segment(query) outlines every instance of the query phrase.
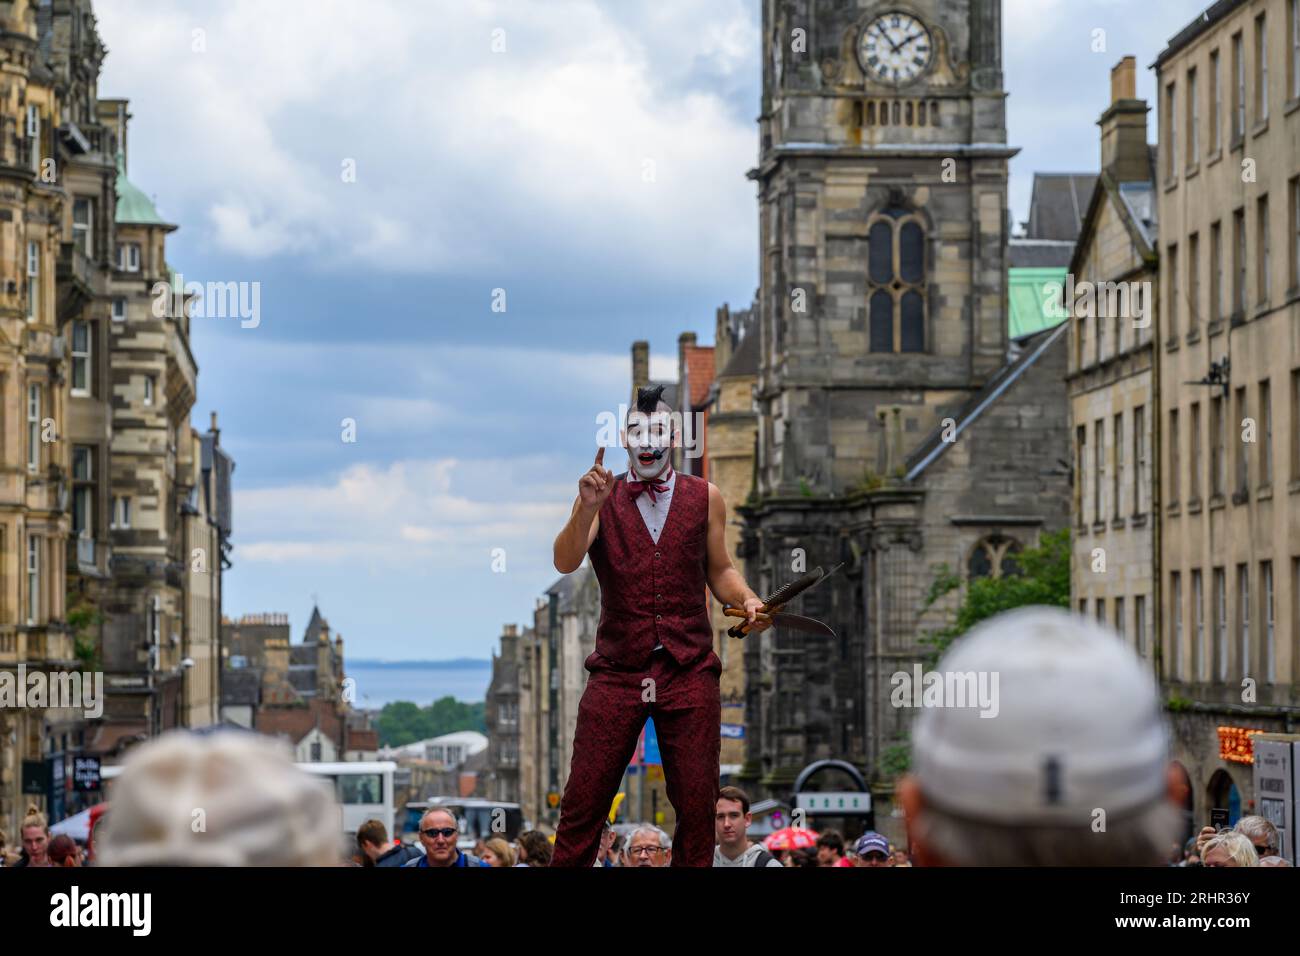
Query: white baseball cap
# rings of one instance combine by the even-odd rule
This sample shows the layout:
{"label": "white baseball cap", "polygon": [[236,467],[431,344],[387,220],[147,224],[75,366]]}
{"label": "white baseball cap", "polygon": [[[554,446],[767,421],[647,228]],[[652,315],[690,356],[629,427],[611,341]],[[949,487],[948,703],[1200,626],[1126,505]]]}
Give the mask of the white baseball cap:
{"label": "white baseball cap", "polygon": [[924,709],[913,725],[913,769],[925,800],[939,808],[965,817],[1009,824],[1090,824],[1098,807],[1110,818],[1147,806],[1165,793],[1168,744],[1154,680],[1122,638],[1097,622],[1056,608],[1034,607],[1009,612],[985,622],[955,642],[939,663],[938,672],[985,672],[998,695],[996,716],[982,717],[978,708],[936,707]]}

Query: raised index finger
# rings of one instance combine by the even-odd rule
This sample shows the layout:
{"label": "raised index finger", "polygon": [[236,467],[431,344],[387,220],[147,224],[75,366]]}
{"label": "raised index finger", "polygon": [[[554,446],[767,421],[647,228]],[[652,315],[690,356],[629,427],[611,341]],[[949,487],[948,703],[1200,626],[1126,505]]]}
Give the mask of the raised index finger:
{"label": "raised index finger", "polygon": [[603,455],[605,450],[604,446],[599,446],[595,458],[595,466],[601,466],[603,462]]}

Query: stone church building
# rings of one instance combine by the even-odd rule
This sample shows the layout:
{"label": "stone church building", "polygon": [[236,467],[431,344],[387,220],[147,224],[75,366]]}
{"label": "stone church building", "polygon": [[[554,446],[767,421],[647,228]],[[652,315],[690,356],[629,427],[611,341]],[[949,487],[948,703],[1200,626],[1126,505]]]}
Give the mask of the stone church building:
{"label": "stone church building", "polygon": [[764,0],[763,83],[759,163],[748,175],[757,184],[761,259],[758,301],[757,460],[755,493],[739,510],[746,523],[741,548],[749,581],[764,594],[797,576],[800,566],[846,566],[790,609],[829,621],[839,637],[833,643],[776,628],[745,646],[747,743],[741,782],[755,796],[786,797],[804,764],[820,758],[844,758],[865,769],[875,791],[877,826],[890,833],[891,780],[880,764],[906,739],[913,713],[890,706],[890,675],[928,657],[927,633],[946,623],[957,596],[926,611],[923,599],[943,565],[964,576],[1015,573],[1014,553],[1069,522],[1071,492],[1064,324],[1012,340],[1007,329],[1008,161],[1018,150],[1007,145],[999,0]]}

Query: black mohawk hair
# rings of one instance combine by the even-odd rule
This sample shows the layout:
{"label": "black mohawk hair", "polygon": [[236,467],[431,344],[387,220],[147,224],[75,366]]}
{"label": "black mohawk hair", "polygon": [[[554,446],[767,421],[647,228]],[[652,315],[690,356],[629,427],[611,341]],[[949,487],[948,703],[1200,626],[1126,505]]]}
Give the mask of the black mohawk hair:
{"label": "black mohawk hair", "polygon": [[641,387],[638,391],[636,404],[637,410],[648,415],[653,413],[662,400],[662,394],[665,388],[664,384]]}

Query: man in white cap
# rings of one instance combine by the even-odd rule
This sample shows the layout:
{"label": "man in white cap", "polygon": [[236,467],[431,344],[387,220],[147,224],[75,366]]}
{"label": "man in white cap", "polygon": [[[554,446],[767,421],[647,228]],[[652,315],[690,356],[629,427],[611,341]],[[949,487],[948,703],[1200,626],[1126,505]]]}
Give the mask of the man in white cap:
{"label": "man in white cap", "polygon": [[926,707],[916,720],[913,732],[913,770],[897,787],[917,865],[1064,866],[1161,866],[1179,828],[1173,775],[1169,773],[1167,738],[1153,681],[1121,639],[1098,623],[1056,608],[1036,607],[1014,611],[989,620],[958,640],[939,663],[939,675],[985,676],[1000,696],[993,709],[965,706]]}

